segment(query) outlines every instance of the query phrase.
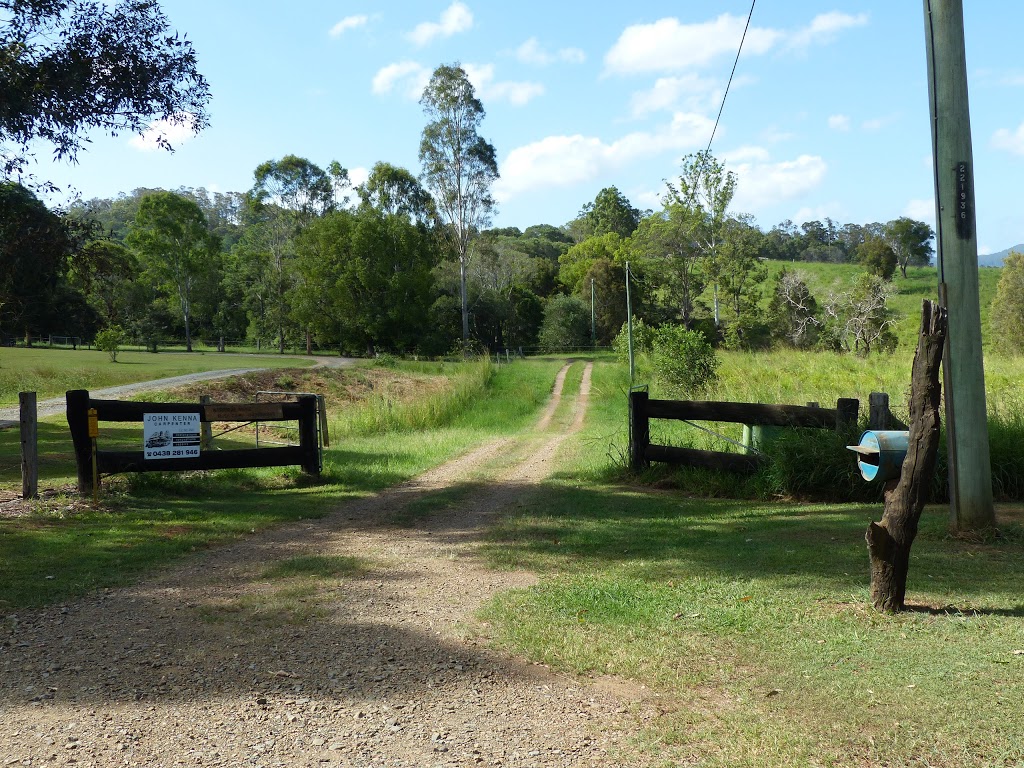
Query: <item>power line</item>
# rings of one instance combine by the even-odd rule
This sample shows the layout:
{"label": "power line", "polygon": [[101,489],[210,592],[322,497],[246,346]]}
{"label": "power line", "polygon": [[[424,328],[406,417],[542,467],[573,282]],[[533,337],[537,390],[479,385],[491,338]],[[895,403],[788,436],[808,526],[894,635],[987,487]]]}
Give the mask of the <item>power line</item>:
{"label": "power line", "polygon": [[710,152],[711,146],[717,130],[724,108],[726,99],[729,92],[742,50],[746,35],[749,28],[756,1],[752,0],[751,6],[743,33],[727,84],[718,113],[712,133],[707,146],[706,152]]}

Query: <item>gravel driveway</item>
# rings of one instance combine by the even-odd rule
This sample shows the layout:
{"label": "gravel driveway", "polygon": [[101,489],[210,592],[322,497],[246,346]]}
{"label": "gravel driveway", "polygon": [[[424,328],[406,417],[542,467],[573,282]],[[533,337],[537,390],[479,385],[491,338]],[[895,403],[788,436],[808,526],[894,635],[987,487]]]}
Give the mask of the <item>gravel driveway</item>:
{"label": "gravel driveway", "polygon": [[[533,574],[489,570],[476,554],[481,535],[493,516],[544,491],[539,483],[551,473],[561,444],[582,427],[590,384],[591,365],[586,367],[571,426],[551,426],[568,365],[559,375],[547,412],[534,428],[518,436],[488,443],[397,488],[342,506],[327,518],[279,529],[198,556],[136,586],[8,618],[0,634],[0,765],[153,766],[357,766],[361,768],[601,766],[638,765],[626,748],[629,732],[637,727],[645,692],[621,681],[575,680],[487,649],[486,632],[472,617],[482,603],[499,591],[535,583]],[[348,575],[309,581],[267,578],[268,566],[300,555],[352,556],[362,566]],[[412,524],[399,525],[397,515],[412,501],[462,483],[470,483],[453,503]]]}

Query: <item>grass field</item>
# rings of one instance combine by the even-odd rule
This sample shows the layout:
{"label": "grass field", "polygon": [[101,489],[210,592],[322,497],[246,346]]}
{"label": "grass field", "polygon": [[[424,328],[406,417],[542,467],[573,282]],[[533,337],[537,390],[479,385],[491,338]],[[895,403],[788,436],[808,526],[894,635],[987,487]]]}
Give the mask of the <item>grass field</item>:
{"label": "grass field", "polygon": [[608,446],[622,446],[623,372],[614,365],[596,367],[591,415],[583,436],[568,453],[565,468],[519,512],[495,529],[487,553],[494,567],[531,569],[543,575],[537,587],[501,595],[483,613],[492,641],[532,659],[587,676],[620,675],[645,684],[652,692],[635,745],[665,766],[1012,766],[1024,761],[1024,611],[1019,586],[1024,576],[1024,507],[1000,506],[1001,537],[985,541],[950,538],[945,507],[927,508],[913,553],[908,598],[916,609],[896,617],[875,613],[868,604],[868,560],[863,535],[869,521],[880,517],[881,505],[773,503],[689,498],[686,487],[673,492],[606,483]]}
{"label": "grass field", "polygon": [[[936,267],[909,267],[905,279],[897,271],[892,281],[896,291],[890,302],[890,307],[898,313],[900,318],[895,330],[901,346],[913,348],[916,344],[916,337],[920,324],[921,304],[924,299],[938,300],[938,281]],[[859,265],[809,262],[786,263],[782,262],[769,262],[771,279],[782,268],[799,271],[807,275],[808,287],[821,305],[831,292],[839,293],[850,289],[856,276],[864,271]],[[979,293],[984,345],[987,351],[992,347],[993,339],[989,323],[990,309],[1001,272],[1000,268],[980,268],[979,273]]]}
{"label": "grass field", "polygon": [[[561,469],[493,529],[482,553],[495,568],[525,568],[540,574],[537,586],[500,595],[483,611],[481,633],[498,646],[582,676],[616,675],[647,687],[633,746],[660,766],[1014,766],[1024,761],[1024,505],[999,507],[1000,536],[974,540],[948,536],[945,507],[928,507],[912,556],[907,598],[914,610],[893,617],[869,609],[865,527],[882,513],[880,504],[832,504],[697,498],[699,487],[651,488],[624,481],[626,373],[623,366],[605,358],[595,365],[589,415],[584,431],[564,448]],[[114,482],[98,509],[79,501],[52,499],[27,518],[0,521],[0,608],[59,601],[102,586],[119,584],[192,551],[290,520],[323,515],[336,501],[394,484],[495,435],[511,433],[530,423],[562,362],[551,358],[509,365],[409,364],[347,372],[343,384],[327,384],[335,445],[326,455],[324,483],[312,484],[293,471],[225,471],[204,476],[142,475]],[[722,396],[804,403],[888,388],[895,398],[909,367],[909,355],[867,359],[793,355],[755,357],[735,353],[723,356]],[[1008,404],[1021,371],[1013,360],[992,365],[993,400]],[[315,387],[320,372],[282,371],[276,384]],[[416,514],[453,502],[450,493],[418,500]],[[64,452],[59,422],[46,426],[50,449]],[[0,456],[17,451],[9,430],[0,434]],[[0,466],[0,486],[16,484],[16,467]],[[566,380],[566,394],[578,388],[582,366],[575,365]],[[69,479],[69,461],[50,480]]]}
{"label": "grass field", "polygon": [[35,390],[39,399],[63,395],[67,390],[85,388],[97,389],[204,371],[238,368],[273,368],[312,365],[313,361],[301,358],[269,355],[257,356],[226,354],[121,352],[116,363],[111,362],[107,353],[94,350],[67,350],[36,348],[2,348],[0,352],[0,407],[18,404],[18,392]]}

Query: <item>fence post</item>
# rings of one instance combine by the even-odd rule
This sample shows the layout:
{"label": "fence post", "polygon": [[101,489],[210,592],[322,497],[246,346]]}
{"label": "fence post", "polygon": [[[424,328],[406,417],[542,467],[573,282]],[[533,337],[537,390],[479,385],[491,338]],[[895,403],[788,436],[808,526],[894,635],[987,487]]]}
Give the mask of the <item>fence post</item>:
{"label": "fence post", "polygon": [[889,406],[889,397],[887,393],[877,392],[872,392],[869,396],[869,417],[868,428],[872,430],[887,430],[891,429],[891,416]]}
{"label": "fence post", "polygon": [[[200,446],[201,450],[210,450],[213,446],[212,424],[205,420],[201,422],[201,429]],[[211,395],[201,395],[199,399],[201,405],[211,404],[212,400]]]}
{"label": "fence post", "polygon": [[72,390],[66,392],[67,412],[67,419],[73,443],[76,461],[78,484],[78,492],[83,495],[92,494],[92,446],[89,434],[88,413],[90,399],[88,390]]}
{"label": "fence post", "polygon": [[22,461],[21,465],[22,473],[22,499],[33,499],[38,497],[38,463],[37,396],[35,392],[19,392],[20,416],[20,434]]}
{"label": "fence post", "polygon": [[646,457],[646,450],[650,441],[649,420],[647,406],[650,394],[646,391],[630,391],[629,398],[630,436],[630,469],[634,472],[640,472],[648,467],[649,463]]}
{"label": "fence post", "polygon": [[859,409],[859,400],[855,398],[838,398],[836,408],[836,431],[841,432],[847,430],[855,429],[858,421]]}
{"label": "fence post", "polygon": [[316,395],[301,395],[298,400],[301,409],[299,423],[299,442],[302,453],[302,470],[315,478],[319,478],[321,469],[319,448],[317,432],[317,400]]}

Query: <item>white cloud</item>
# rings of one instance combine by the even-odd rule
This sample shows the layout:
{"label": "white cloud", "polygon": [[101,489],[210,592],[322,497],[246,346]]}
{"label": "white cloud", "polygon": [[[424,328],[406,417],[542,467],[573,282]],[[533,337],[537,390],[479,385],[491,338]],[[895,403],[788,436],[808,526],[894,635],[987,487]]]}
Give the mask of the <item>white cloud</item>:
{"label": "white cloud", "polygon": [[348,170],[348,174],[350,182],[353,188],[358,186],[366,182],[369,176],[370,170],[364,167],[357,167]]}
{"label": "white cloud", "polygon": [[727,166],[748,162],[767,162],[770,158],[770,154],[767,149],[758,146],[749,145],[739,147],[735,149],[726,151],[721,155],[722,159]]}
{"label": "white cloud", "polygon": [[935,203],[934,199],[911,199],[904,208],[903,215],[916,220],[925,222],[934,226],[935,216]]}
{"label": "white cloud", "polygon": [[866,132],[876,132],[882,129],[886,125],[891,122],[891,118],[884,117],[865,120],[862,124],[862,129]]}
{"label": "white cloud", "polygon": [[513,149],[501,164],[502,175],[495,187],[495,195],[499,201],[506,201],[517,195],[533,189],[572,185],[593,179],[604,169],[621,167],[639,158],[659,155],[668,151],[684,151],[697,147],[709,134],[712,124],[705,116],[691,113],[677,113],[671,122],[652,132],[633,132],[611,143],[607,143],[596,137],[579,135],[565,136],[550,136],[533,143]]}
{"label": "white cloud", "polygon": [[196,133],[194,116],[186,112],[180,112],[172,119],[155,121],[140,135],[135,135],[129,140],[129,144],[140,151],[154,151],[160,149],[160,141],[165,141],[172,146],[176,147],[195,137]]}
{"label": "white cloud", "polygon": [[344,18],[332,27],[329,31],[330,37],[338,37],[348,30],[357,28],[366,24],[370,18],[366,15],[353,15]]}
{"label": "white cloud", "polygon": [[543,48],[534,36],[519,46],[516,50],[516,56],[520,62],[541,66],[546,66],[555,62],[578,63],[584,62],[586,57],[583,51],[577,48],[563,48],[552,53]]}
{"label": "white cloud", "polygon": [[494,81],[494,68],[492,64],[482,65],[465,64],[463,68],[479,97],[489,101],[507,101],[515,106],[523,106],[535,97],[544,94],[544,85],[535,82]]}
{"label": "white cloud", "polygon": [[407,36],[415,45],[422,46],[439,37],[449,37],[455,34],[469,30],[473,25],[473,15],[465,4],[456,0],[442,13],[438,22],[424,22],[417,25]]}
{"label": "white cloud", "polygon": [[682,24],[677,18],[668,17],[649,24],[638,24],[627,27],[605,57],[605,72],[613,74],[631,74],[649,72],[676,72],[707,65],[720,56],[734,57],[742,39],[744,55],[761,55],[782,44],[790,49],[801,50],[813,44],[828,44],[842,30],[866,25],[870,19],[867,14],[851,15],[835,11],[815,16],[808,25],[792,32],[764,27],[750,26],[744,39],[745,18],[725,13],[711,21],[693,24]]}
{"label": "white cloud", "polygon": [[1000,129],[995,132],[991,140],[991,144],[993,148],[1007,151],[1012,154],[1024,156],[1024,122],[1013,132],[1007,129]]}
{"label": "white cloud", "polygon": [[827,173],[827,164],[820,156],[802,155],[791,161],[771,162],[766,149],[755,147],[749,147],[735,153],[732,160],[726,155],[728,169],[736,173],[738,180],[734,202],[734,209],[754,212],[760,207],[799,197],[819,186]]}
{"label": "white cloud", "polygon": [[[720,55],[735,55],[747,21],[743,18],[726,13],[709,22],[694,24],[681,24],[677,18],[665,18],[650,24],[640,24],[627,27],[605,57],[605,68],[608,73],[625,74],[652,72],[672,72],[708,64]],[[783,33],[772,29],[752,27],[748,30],[743,51],[753,54],[764,54],[783,38]]]}
{"label": "white cloud", "polygon": [[721,98],[721,89],[714,80],[703,78],[695,74],[689,74],[678,77],[670,77],[658,78],[651,89],[634,93],[631,100],[631,109],[633,117],[642,117],[657,111],[672,111],[682,108],[692,111],[701,111],[713,108]]}
{"label": "white cloud", "polygon": [[418,100],[430,80],[430,73],[427,69],[417,62],[407,60],[388,65],[378,70],[372,81],[372,91],[376,94],[386,94],[398,87],[408,99]]}
{"label": "white cloud", "polygon": [[849,117],[850,116],[839,114],[829,116],[828,121],[828,127],[833,130],[845,132],[850,130],[851,121]]}
{"label": "white cloud", "polygon": [[841,213],[842,209],[839,203],[833,203],[814,206],[805,206],[800,208],[789,218],[798,225],[811,221],[816,221],[823,222],[827,217],[836,222],[845,218]]}
{"label": "white cloud", "polygon": [[855,16],[834,11],[816,16],[809,25],[791,34],[789,38],[789,46],[793,48],[805,48],[813,44],[826,44],[832,41],[838,32],[847,29],[868,25],[869,17],[865,12]]}

